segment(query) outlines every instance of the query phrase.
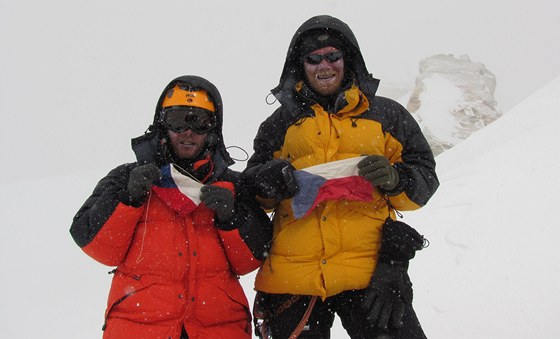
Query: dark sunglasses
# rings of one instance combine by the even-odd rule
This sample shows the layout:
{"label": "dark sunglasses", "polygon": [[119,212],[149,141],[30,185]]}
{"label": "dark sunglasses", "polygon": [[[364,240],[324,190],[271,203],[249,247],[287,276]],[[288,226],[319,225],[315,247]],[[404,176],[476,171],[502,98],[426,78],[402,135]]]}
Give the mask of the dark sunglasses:
{"label": "dark sunglasses", "polygon": [[161,120],[165,127],[173,132],[180,133],[190,129],[195,133],[200,134],[206,133],[215,128],[217,124],[215,113],[198,107],[171,107],[163,109]]}
{"label": "dark sunglasses", "polygon": [[342,51],[335,51],[323,55],[317,54],[309,54],[304,56],[304,61],[309,64],[316,65],[317,65],[321,63],[323,59],[327,60],[327,62],[332,63],[338,61],[343,58],[344,54]]}

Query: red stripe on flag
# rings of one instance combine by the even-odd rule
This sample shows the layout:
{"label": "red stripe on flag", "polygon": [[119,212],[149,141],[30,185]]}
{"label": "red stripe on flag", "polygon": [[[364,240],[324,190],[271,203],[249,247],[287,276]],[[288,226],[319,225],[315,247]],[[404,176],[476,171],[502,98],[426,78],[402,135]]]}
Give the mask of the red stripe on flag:
{"label": "red stripe on flag", "polygon": [[[327,180],[320,188],[314,201],[312,207],[317,205],[326,200],[339,200],[362,201],[366,202],[372,200],[373,187],[367,180],[359,176],[352,176],[350,177],[346,177]],[[314,208],[310,208],[307,214]]]}

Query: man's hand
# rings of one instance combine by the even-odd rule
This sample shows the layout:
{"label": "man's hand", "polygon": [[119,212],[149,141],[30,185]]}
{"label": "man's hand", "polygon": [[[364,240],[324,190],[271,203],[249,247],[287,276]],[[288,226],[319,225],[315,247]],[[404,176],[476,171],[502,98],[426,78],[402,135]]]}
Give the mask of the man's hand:
{"label": "man's hand", "polygon": [[[206,206],[214,211],[217,219],[222,223],[226,223],[230,221],[233,217],[235,213],[234,195],[232,191],[226,188],[215,186],[210,185],[206,185],[201,188],[201,192],[200,199]],[[217,226],[221,223],[216,223]]]}
{"label": "man's hand", "polygon": [[378,263],[369,285],[365,291],[362,306],[368,314],[367,319],[373,325],[382,328],[399,328],[403,325],[402,321],[404,314],[406,305],[411,305],[413,296],[412,284],[408,275],[406,266],[400,265],[393,266],[385,263]]}
{"label": "man's hand", "polygon": [[275,159],[249,169],[245,173],[246,183],[252,187],[255,194],[263,198],[272,199],[279,201],[293,197],[299,190],[294,174],[295,169],[287,160],[281,160]]}
{"label": "man's hand", "polygon": [[383,190],[390,191],[396,188],[399,181],[399,177],[395,168],[393,167],[385,156],[377,155],[370,155],[361,160],[357,165],[359,170],[358,174],[371,182],[374,186],[382,188]]}
{"label": "man's hand", "polygon": [[149,193],[151,185],[157,181],[161,179],[162,175],[160,170],[155,164],[149,163],[150,164],[141,165],[136,167],[131,171],[127,188],[129,193],[131,197],[134,201],[143,201]]}

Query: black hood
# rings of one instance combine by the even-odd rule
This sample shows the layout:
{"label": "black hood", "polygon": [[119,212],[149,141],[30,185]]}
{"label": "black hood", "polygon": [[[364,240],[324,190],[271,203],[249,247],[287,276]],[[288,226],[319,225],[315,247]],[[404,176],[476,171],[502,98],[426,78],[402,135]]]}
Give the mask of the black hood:
{"label": "black hood", "polygon": [[201,77],[193,75],[185,75],[173,79],[163,90],[157,102],[153,122],[144,135],[132,140],[132,146],[140,163],[152,162],[161,165],[165,164],[165,146],[163,139],[167,137],[166,130],[161,124],[160,117],[162,109],[162,104],[168,90],[174,87],[178,83],[186,83],[203,89],[209,93],[213,100],[216,109],[217,125],[215,129],[208,133],[212,140],[210,148],[213,150],[214,156],[223,159],[227,165],[232,165],[234,162],[227,151],[224,143],[222,130],[223,122],[223,105],[221,96],[217,88],[209,81]]}
{"label": "black hood", "polygon": [[301,43],[304,38],[317,31],[324,31],[330,34],[340,34],[339,38],[344,42],[345,48],[345,60],[346,70],[352,73],[357,84],[361,91],[368,96],[374,96],[379,84],[379,80],[374,78],[367,69],[356,38],[349,26],[337,18],[327,15],[321,15],[310,18],[300,26],[292,38],[278,86],[271,90],[272,94],[278,99],[281,104],[288,105],[295,97],[295,85],[300,81],[304,80],[303,66],[301,59]]}

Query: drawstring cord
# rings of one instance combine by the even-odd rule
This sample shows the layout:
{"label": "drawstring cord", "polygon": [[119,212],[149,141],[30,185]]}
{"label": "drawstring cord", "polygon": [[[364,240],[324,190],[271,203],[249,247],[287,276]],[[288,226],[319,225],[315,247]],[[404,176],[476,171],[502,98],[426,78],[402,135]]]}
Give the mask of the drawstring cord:
{"label": "drawstring cord", "polygon": [[[270,105],[274,104],[277,100],[275,96],[271,93],[269,93],[265,98],[265,102],[269,105]],[[272,94],[273,98],[273,101],[270,101],[269,98]]]}
{"label": "drawstring cord", "polygon": [[151,190],[150,193],[148,195],[148,200],[147,200],[145,216],[144,221],[144,230],[143,232],[141,246],[139,254],[136,260],[136,264],[140,263],[143,260],[142,255],[147,228],[148,223],[147,222],[148,214],[149,210],[149,206],[151,198]]}
{"label": "drawstring cord", "polygon": [[233,160],[238,161],[243,161],[243,162],[248,160],[249,159],[249,155],[247,151],[241,147],[239,146],[234,145],[232,146],[227,146],[226,149],[227,150],[231,148],[235,148],[241,150],[245,155],[245,159],[240,159],[234,158],[232,157]]}
{"label": "drawstring cord", "polygon": [[402,213],[392,206],[388,196],[384,194],[383,193],[383,198],[386,202],[388,208],[389,218],[391,217],[391,210],[394,211],[397,216],[402,219],[403,217]]}

